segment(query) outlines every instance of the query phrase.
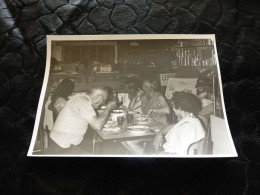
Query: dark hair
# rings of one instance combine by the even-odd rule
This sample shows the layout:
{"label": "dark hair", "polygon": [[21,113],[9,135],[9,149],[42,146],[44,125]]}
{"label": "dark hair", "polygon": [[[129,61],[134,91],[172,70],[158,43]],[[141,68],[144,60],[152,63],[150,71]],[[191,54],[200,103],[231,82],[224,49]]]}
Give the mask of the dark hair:
{"label": "dark hair", "polygon": [[52,97],[52,101],[55,101],[58,97],[62,97],[66,99],[71,95],[74,89],[74,82],[68,79],[63,79],[65,80],[62,80],[60,84],[57,87]]}
{"label": "dark hair", "polygon": [[130,91],[138,91],[139,88],[142,88],[139,82],[138,81],[134,81],[132,82],[126,83],[125,88],[125,89],[127,92]]}
{"label": "dark hair", "polygon": [[156,78],[154,77],[147,77],[143,79],[143,84],[145,81],[150,83],[151,84],[153,89],[156,90],[160,89],[159,88],[159,84]]}
{"label": "dark hair", "polygon": [[109,86],[105,86],[101,88],[106,91],[108,96],[107,97],[106,101],[105,102],[106,105],[109,101],[113,100],[113,89]]}
{"label": "dark hair", "polygon": [[191,93],[187,92],[174,92],[171,100],[174,104],[174,106],[176,109],[180,109],[179,108],[184,111],[192,113],[195,115],[198,115],[202,108],[202,103],[200,99],[195,95]]}
{"label": "dark hair", "polygon": [[107,95],[108,95],[106,100],[105,103],[106,104],[113,99],[113,89],[109,86],[98,86],[91,88],[89,92],[88,90],[87,93],[91,94],[95,91],[93,90],[101,90],[107,93]]}

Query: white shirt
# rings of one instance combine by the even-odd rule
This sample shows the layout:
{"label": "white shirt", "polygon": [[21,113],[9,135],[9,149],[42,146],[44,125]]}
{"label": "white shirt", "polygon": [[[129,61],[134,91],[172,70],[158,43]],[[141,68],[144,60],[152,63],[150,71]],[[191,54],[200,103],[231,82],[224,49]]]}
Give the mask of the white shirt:
{"label": "white shirt", "polygon": [[87,130],[88,126],[87,118],[90,117],[96,116],[96,112],[95,112],[93,107],[92,106],[92,102],[88,95],[83,93],[79,94],[76,94],[71,97],[65,105],[59,114],[57,118],[53,127],[53,129],[50,134],[51,139],[63,148],[68,148],[71,144],[76,145],[80,144]]}
{"label": "white shirt", "polygon": [[58,99],[54,102],[53,106],[55,110],[59,113],[65,105],[67,101],[67,100],[61,97],[57,98]]}
{"label": "white shirt", "polygon": [[[119,100],[119,101],[123,101],[122,107],[123,106],[127,108],[128,108],[131,101],[130,102],[129,95],[126,93],[120,93],[118,94]],[[142,107],[140,107],[135,110],[136,111],[140,113],[142,113],[141,108]]]}
{"label": "white shirt", "polygon": [[166,143],[162,146],[165,150],[165,152],[174,153],[183,155],[187,155],[187,151],[189,146],[193,143],[202,139],[205,137],[205,131],[199,119],[191,117],[185,117],[173,126],[173,128],[166,134],[165,139],[166,137]]}

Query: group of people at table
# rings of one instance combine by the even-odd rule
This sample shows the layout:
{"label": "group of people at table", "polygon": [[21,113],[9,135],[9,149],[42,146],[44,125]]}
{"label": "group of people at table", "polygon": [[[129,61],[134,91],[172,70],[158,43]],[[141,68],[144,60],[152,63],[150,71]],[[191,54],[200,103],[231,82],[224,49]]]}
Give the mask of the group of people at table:
{"label": "group of people at table", "polygon": [[[142,114],[147,115],[154,120],[164,125],[164,128],[157,132],[151,140],[151,146],[157,154],[169,154],[186,155],[188,147],[193,143],[205,138],[205,131],[204,126],[198,118],[198,114],[202,108],[202,104],[200,98],[189,92],[174,92],[171,100],[167,100],[162,93],[158,91],[159,85],[155,78],[145,78],[142,82],[140,87],[135,83],[130,83],[127,87],[129,101],[129,105],[124,108],[129,111],[141,110]],[[109,87],[102,86],[94,87],[88,92],[71,95],[75,84],[66,78],[60,84],[52,96],[52,100],[49,107],[53,112],[54,120],[54,124],[49,136],[49,145],[45,154],[90,154],[86,149],[86,144],[87,140],[84,137],[89,127],[96,131],[101,131],[104,126],[107,122],[112,112],[119,107],[119,102],[113,98],[113,90]],[[143,154],[143,146],[139,144],[139,140],[123,141],[122,144],[131,154]],[[103,106],[106,106],[101,114],[97,111]]]}

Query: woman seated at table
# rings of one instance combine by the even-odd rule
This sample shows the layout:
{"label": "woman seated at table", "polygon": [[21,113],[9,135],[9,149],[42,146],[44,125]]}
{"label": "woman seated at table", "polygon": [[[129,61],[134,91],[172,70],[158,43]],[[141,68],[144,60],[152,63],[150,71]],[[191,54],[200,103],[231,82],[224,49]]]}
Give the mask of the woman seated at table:
{"label": "woman seated at table", "polygon": [[[178,116],[179,120],[175,125],[169,126],[165,128],[158,132],[154,139],[153,143],[156,150],[163,149],[163,153],[167,154],[168,153],[170,154],[187,155],[188,148],[191,144],[200,140],[204,138],[206,134],[202,124],[198,118],[198,114],[202,108],[202,104],[199,98],[195,95],[191,93],[187,92],[174,92],[171,102],[173,106],[173,109],[177,116]],[[164,139],[164,135],[167,142],[163,143]]]}
{"label": "woman seated at table", "polygon": [[[122,107],[126,110],[128,110],[129,105],[132,99],[136,96],[140,89],[141,85],[140,81],[138,80],[140,79],[127,79],[125,85],[125,92],[122,97],[121,95],[120,101],[121,100],[123,102]],[[135,110],[137,113],[141,113],[141,108],[139,108]]]}
{"label": "woman seated at table", "polygon": [[[170,154],[187,155],[189,145],[193,143],[202,139],[205,137],[205,131],[200,121],[197,116],[202,107],[200,99],[195,95],[188,92],[175,92],[172,97],[171,102],[173,106],[174,111],[178,117],[179,121],[176,124],[167,126],[157,133],[152,143],[153,144],[146,144],[148,150],[151,151],[152,148],[154,148],[156,152],[163,154]],[[127,142],[127,146],[128,150],[135,154],[140,154],[148,152],[144,151],[143,147],[137,144],[131,142]]]}
{"label": "woman seated at table", "polygon": [[141,89],[134,98],[133,96],[128,108],[131,110],[135,110],[141,107],[142,114],[148,115],[151,118],[155,120],[160,123],[167,125],[168,124],[166,115],[170,113],[170,108],[166,100],[163,95],[159,92],[157,91],[158,87],[158,82],[153,78],[148,78],[143,81],[143,92]]}

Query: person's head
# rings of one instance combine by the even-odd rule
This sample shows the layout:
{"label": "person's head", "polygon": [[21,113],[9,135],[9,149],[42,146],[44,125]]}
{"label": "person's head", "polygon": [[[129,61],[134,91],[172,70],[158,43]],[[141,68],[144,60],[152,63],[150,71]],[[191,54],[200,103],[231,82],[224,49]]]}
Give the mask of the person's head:
{"label": "person's head", "polygon": [[172,96],[171,102],[173,106],[173,109],[176,115],[182,118],[191,113],[196,116],[198,115],[202,108],[202,103],[200,99],[195,95],[191,93],[187,92],[177,92],[173,93],[173,98]]}
{"label": "person's head", "polygon": [[149,92],[158,90],[159,85],[156,79],[154,78],[147,78],[143,80],[143,89],[146,93],[150,93]]}
{"label": "person's head", "polygon": [[130,94],[135,93],[137,92],[139,88],[141,88],[139,80],[130,80],[126,81],[125,89],[126,93]]}
{"label": "person's head", "polygon": [[108,101],[110,101],[113,96],[113,92],[111,88],[106,86],[103,86],[99,87],[95,87],[90,90],[89,95],[91,99],[93,108],[98,109],[99,109],[104,105],[106,105]]}
{"label": "person's head", "polygon": [[72,93],[74,89],[74,82],[68,79],[63,79],[65,80],[62,80],[60,84],[57,87],[54,93],[53,97],[59,97],[68,98],[68,95],[69,97]]}

